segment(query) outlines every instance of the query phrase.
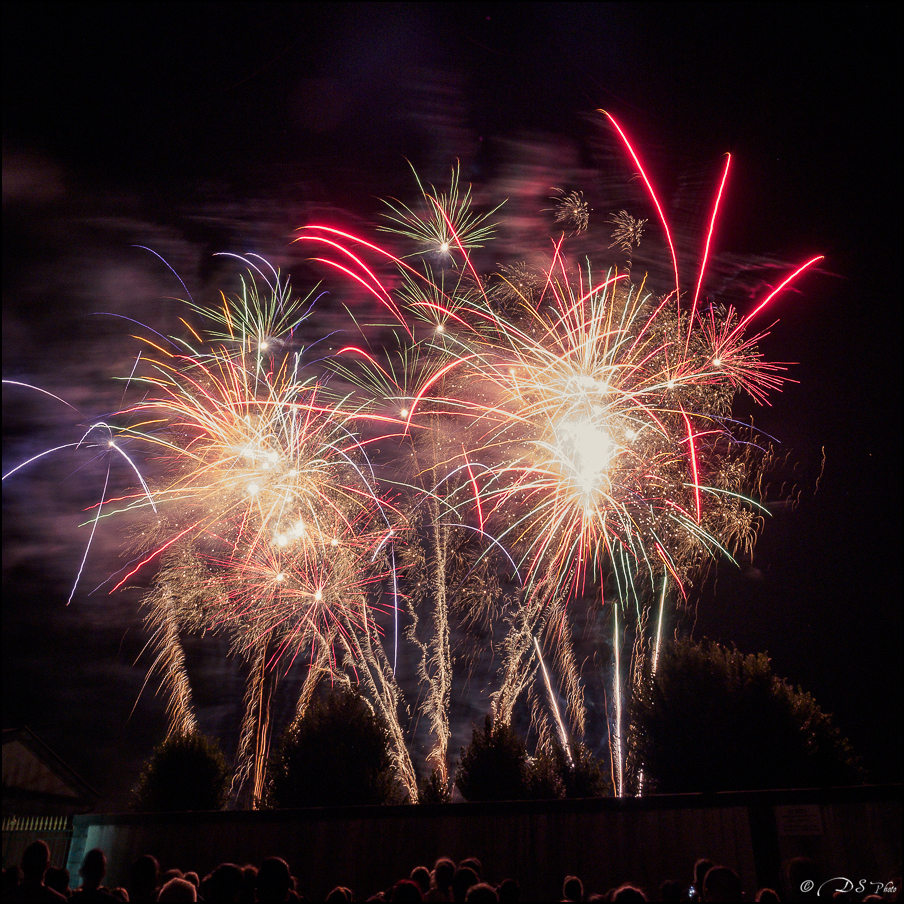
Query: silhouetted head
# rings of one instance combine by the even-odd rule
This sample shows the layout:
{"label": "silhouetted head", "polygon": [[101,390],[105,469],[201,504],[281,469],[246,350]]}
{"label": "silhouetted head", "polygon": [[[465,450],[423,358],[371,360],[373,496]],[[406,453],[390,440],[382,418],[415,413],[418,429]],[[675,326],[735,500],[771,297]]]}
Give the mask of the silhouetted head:
{"label": "silhouetted head", "polygon": [[703,882],[706,874],[715,865],[709,858],[700,858],[695,862],[694,871],[693,884],[699,894],[703,886]]}
{"label": "silhouetted head", "polygon": [[423,896],[417,884],[409,879],[401,879],[395,883],[391,891],[390,901],[402,904],[417,904],[423,900]]}
{"label": "silhouetted head", "polygon": [[21,862],[21,866],[25,880],[42,882],[50,862],[50,855],[49,848],[45,842],[40,839],[31,843],[24,851]]}
{"label": "silhouetted head", "polygon": [[49,866],[46,872],[44,881],[47,886],[68,898],[70,893],[69,883],[70,877],[69,871],[66,868]]}
{"label": "silhouetted head", "polygon": [[157,902],[197,902],[197,891],[192,883],[183,878],[173,877],[168,880],[161,888],[157,898]]}
{"label": "silhouetted head", "polygon": [[704,879],[702,900],[706,902],[741,902],[743,898],[741,882],[736,872],[725,866],[715,866],[707,872]]}
{"label": "silhouetted head", "polygon": [[96,848],[91,850],[86,854],[79,872],[87,884],[91,886],[98,886],[106,874],[106,858],[103,850]]}
{"label": "silhouetted head", "polygon": [[145,854],[133,861],[129,869],[129,885],[130,897],[134,898],[143,895],[155,889],[157,885],[159,872],[159,863],[153,856]]}
{"label": "silhouetted head", "polygon": [[680,902],[682,898],[683,887],[681,881],[674,880],[666,880],[662,882],[659,888],[659,900],[666,902]]}
{"label": "silhouetted head", "polygon": [[488,904],[488,902],[498,902],[499,898],[495,889],[491,884],[480,882],[468,889],[465,900],[470,904]]}
{"label": "silhouetted head", "polygon": [[224,863],[217,866],[205,884],[205,897],[212,901],[224,902],[222,904],[235,904],[239,899],[243,886],[243,873],[240,867],[233,863]]}
{"label": "silhouetted head", "polygon": [[279,857],[267,857],[262,863],[257,875],[257,890],[258,900],[262,902],[277,902],[281,904],[285,901],[293,884],[290,871],[287,863]]}
{"label": "silhouetted head", "polygon": [[16,887],[21,881],[23,876],[22,871],[18,865],[11,865],[3,870],[3,891],[6,892]]}
{"label": "silhouetted head", "polygon": [[479,859],[475,857],[469,857],[462,860],[459,864],[459,868],[466,867],[473,869],[478,878],[482,877],[482,865]]}
{"label": "silhouetted head", "polygon": [[629,884],[624,884],[615,891],[612,897],[612,901],[618,904],[640,904],[647,901],[646,896],[641,889]]}
{"label": "silhouetted head", "polygon": [[433,874],[433,882],[437,888],[444,891],[448,891],[451,887],[452,880],[454,876],[456,868],[455,864],[450,858],[439,858],[434,865]]}
{"label": "silhouetted head", "polygon": [[580,902],[583,898],[583,884],[579,877],[572,876],[567,876],[564,881],[563,886],[563,898],[568,901]]}
{"label": "silhouetted head", "polygon": [[429,890],[430,886],[430,871],[424,866],[417,866],[411,871],[410,879],[416,883],[421,890],[422,894],[426,894]]}
{"label": "silhouetted head", "polygon": [[465,902],[468,889],[479,883],[479,878],[476,872],[470,867],[459,867],[455,872],[452,881],[452,891],[453,897],[456,902]]}
{"label": "silhouetted head", "polygon": [[510,878],[506,878],[500,885],[498,891],[498,897],[500,902],[511,902],[515,904],[520,901],[520,887],[516,879]]}

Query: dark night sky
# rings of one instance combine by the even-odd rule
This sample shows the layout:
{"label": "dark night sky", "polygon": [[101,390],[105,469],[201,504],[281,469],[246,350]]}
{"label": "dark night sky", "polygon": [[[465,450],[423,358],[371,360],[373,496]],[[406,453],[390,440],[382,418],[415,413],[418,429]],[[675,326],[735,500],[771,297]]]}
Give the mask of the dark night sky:
{"label": "dark night sky", "polygon": [[[532,147],[549,151],[542,173],[595,195],[600,148],[618,149],[593,110],[608,108],[635,137],[687,248],[694,248],[723,151],[735,159],[717,242],[723,268],[733,259],[774,267],[764,281],[815,252],[827,259],[774,309],[780,320],[762,346],[768,359],[795,362],[789,387],[755,416],[761,428],[784,441],[811,485],[825,448],[825,470],[817,492],[805,493],[797,510],[778,507],[751,562],[738,572],[724,566],[699,602],[696,633],[772,654],[777,672],[812,692],[854,742],[877,778],[901,781],[900,82],[897,18],[886,4],[207,4],[5,4],[3,10],[4,378],[34,383],[66,397],[84,416],[16,389],[4,391],[4,471],[55,442],[71,442],[80,423],[116,408],[121,389],[110,383],[135,354],[124,322],[90,316],[104,310],[173,330],[181,286],[139,243],[160,252],[201,297],[225,275],[213,251],[256,252],[289,269],[305,266],[288,244],[293,229],[314,216],[333,215],[367,229],[379,208],[376,197],[412,195],[407,159],[429,180],[441,180],[456,157],[479,197],[491,197]],[[102,809],[122,807],[134,766],[163,731],[162,703],[148,689],[130,716],[147,668],[136,595],[87,594],[115,565],[116,531],[101,537],[84,585],[69,608],[65,600],[84,547],[78,512],[96,498],[105,473],[99,465],[62,457],[4,483],[3,727],[26,724],[103,793]],[[229,706],[209,686],[239,690],[235,670],[222,669],[220,650],[197,653],[198,697],[212,726]]]}

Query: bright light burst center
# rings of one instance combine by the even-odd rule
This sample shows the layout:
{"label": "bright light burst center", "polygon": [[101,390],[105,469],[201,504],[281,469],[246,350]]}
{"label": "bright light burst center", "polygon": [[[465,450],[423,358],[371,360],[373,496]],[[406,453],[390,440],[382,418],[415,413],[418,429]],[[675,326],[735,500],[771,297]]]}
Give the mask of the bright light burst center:
{"label": "bright light burst center", "polygon": [[605,428],[588,417],[581,417],[561,421],[555,428],[556,442],[556,454],[567,476],[580,491],[586,504],[589,504],[595,494],[607,479],[607,471],[614,452],[614,445],[611,437]]}

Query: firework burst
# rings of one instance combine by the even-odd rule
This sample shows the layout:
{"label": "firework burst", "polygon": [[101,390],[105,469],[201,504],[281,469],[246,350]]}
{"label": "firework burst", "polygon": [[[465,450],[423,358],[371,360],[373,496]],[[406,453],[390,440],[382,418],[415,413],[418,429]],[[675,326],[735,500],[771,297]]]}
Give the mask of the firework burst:
{"label": "firework burst", "polygon": [[[641,163],[621,128],[610,118],[646,183],[672,257],[675,284],[658,293],[623,268],[571,259],[561,232],[545,262],[505,261],[491,275],[477,273],[470,254],[493,238],[492,213],[477,213],[455,167],[447,192],[419,183],[421,206],[390,201],[387,230],[414,247],[397,253],[335,228],[311,224],[297,240],[374,297],[393,318],[394,337],[368,330],[330,359],[299,341],[314,299],[294,300],[285,281],[259,258],[243,259],[248,269],[239,294],[216,307],[186,303],[204,326],[147,348],[129,381],[144,390],[140,400],[85,434],[109,436],[108,448],[120,454],[142,447],[153,476],[133,495],[97,505],[91,532],[105,515],[127,512],[138,517],[132,564],[117,587],[156,569],[146,600],[156,668],[169,694],[171,730],[192,730],[196,723],[179,632],[224,632],[250,671],[233,793],[261,800],[270,733],[270,701],[280,677],[296,662],[308,668],[296,712],[302,714],[319,679],[354,682],[389,728],[396,769],[413,801],[417,794],[396,676],[401,610],[423,691],[416,709],[433,735],[426,758],[442,788],[449,786],[450,708],[457,663],[469,679],[483,650],[469,642],[486,632],[501,657],[490,700],[496,717],[509,722],[521,697],[528,697],[540,739],[559,738],[564,748],[585,732],[584,683],[574,650],[570,613],[579,601],[612,613],[615,715],[609,726],[616,784],[625,791],[632,769],[624,763],[621,695],[650,656],[655,667],[667,601],[683,598],[712,561],[753,547],[763,516],[755,496],[771,451],[752,429],[732,419],[732,406],[741,393],[762,404],[785,380],[783,365],[764,361],[749,325],[775,295],[820,258],[804,263],[743,317],[731,306],[700,302],[716,216],[729,168],[726,161],[693,294],[682,285],[666,217]],[[608,217],[616,231],[598,243],[601,255],[615,246],[630,256],[648,221],[619,210]],[[589,228],[589,210],[581,192],[559,192],[555,221],[581,234]],[[377,624],[382,609],[393,610],[392,656]],[[340,396],[330,389],[338,382],[354,387]]]}
{"label": "firework burst", "polygon": [[143,443],[158,475],[149,495],[126,500],[125,508],[146,513],[134,541],[139,553],[137,564],[119,581],[120,586],[152,563],[158,570],[146,601],[157,650],[156,664],[170,690],[172,730],[184,730],[194,725],[187,679],[178,642],[179,631],[225,633],[249,666],[251,675],[234,792],[250,777],[252,801],[261,799],[269,736],[268,700],[278,679],[298,659],[338,673],[351,650],[368,650],[377,630],[373,609],[379,603],[389,567],[385,549],[395,512],[376,491],[373,470],[359,436],[360,413],[329,392],[321,374],[305,372],[306,351],[294,338],[311,305],[293,300],[283,279],[252,261],[238,298],[223,297],[220,309],[192,308],[212,326],[202,334],[193,330],[192,344],[175,339],[172,349],[155,345],[133,380],[146,388],[143,399],[120,413],[128,425],[119,431],[119,442]]}
{"label": "firework burst", "polygon": [[[537,666],[541,638],[554,648],[575,731],[583,726],[581,683],[571,657],[566,618],[568,603],[593,593],[626,609],[642,636],[652,598],[661,597],[655,637],[661,637],[662,611],[669,585],[680,598],[713,560],[753,546],[762,518],[752,492],[769,454],[763,442],[731,419],[732,405],[740,392],[763,403],[784,381],[784,366],[764,361],[747,326],[777,292],[820,258],[805,263],[743,318],[732,307],[699,306],[711,240],[730,158],[726,160],[693,297],[683,292],[673,249],[674,290],[658,295],[617,268],[596,272],[590,264],[571,261],[559,239],[545,267],[516,262],[500,265],[497,276],[488,280],[475,272],[469,253],[475,242],[444,235],[458,278],[438,281],[429,265],[419,267],[346,233],[338,244],[315,225],[302,231],[304,240],[334,246],[344,255],[341,265],[378,297],[390,295],[355,253],[363,248],[397,264],[406,287],[395,310],[404,324],[404,310],[435,326],[429,333],[407,332],[417,349],[418,373],[399,402],[407,433],[422,446],[431,435],[434,450],[422,486],[436,501],[432,519],[473,528],[506,550],[523,582],[518,604],[508,614],[509,631],[500,687],[494,697],[497,714],[506,719]],[[443,197],[433,191],[429,217],[407,216],[399,234],[423,241],[435,224],[473,223],[458,206],[437,217]],[[616,227],[611,245],[631,254],[648,222],[619,210],[608,221]],[[436,691],[434,710],[447,707],[447,655],[434,651],[421,678]],[[667,220],[640,161],[618,124],[609,117],[640,171],[660,219],[669,250],[673,248]],[[562,193],[558,222],[581,213],[576,232],[586,227],[584,198]],[[432,555],[438,571],[443,571],[452,539],[446,534]],[[449,610],[444,581],[436,581],[433,597],[444,614]],[[447,635],[445,614],[435,625],[437,635]],[[643,641],[637,641],[632,662],[645,653]],[[624,788],[624,769],[619,762],[619,786]],[[441,734],[448,723],[439,718],[436,729]]]}

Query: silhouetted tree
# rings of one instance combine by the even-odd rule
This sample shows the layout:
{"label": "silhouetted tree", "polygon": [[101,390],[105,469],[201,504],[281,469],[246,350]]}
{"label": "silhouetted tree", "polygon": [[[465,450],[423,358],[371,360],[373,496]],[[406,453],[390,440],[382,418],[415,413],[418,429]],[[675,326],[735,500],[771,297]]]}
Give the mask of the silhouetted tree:
{"label": "silhouetted tree", "polygon": [[461,749],[461,757],[455,781],[462,795],[469,801],[504,800],[527,799],[530,795],[528,765],[528,759],[524,743],[509,724],[487,715],[482,729],[475,726],[471,743]]}
{"label": "silhouetted tree", "polygon": [[419,782],[418,793],[418,802],[428,804],[449,803],[452,797],[452,779],[444,781],[439,769],[434,769]]}
{"label": "silhouetted tree", "polygon": [[648,664],[647,673],[635,691],[631,705],[629,738],[635,770],[643,769],[645,786],[663,793],[830,786],[856,783],[862,778],[850,745],[810,695],[774,676],[769,658],[765,654],[747,655],[714,643],[699,643],[683,640],[662,647],[654,676]]}
{"label": "silhouetted tree", "polygon": [[225,806],[230,780],[229,771],[223,754],[217,743],[197,733],[185,734],[174,734],[161,743],[146,762],[133,795],[133,809],[140,811],[218,810]]}
{"label": "silhouetted tree", "polygon": [[525,769],[526,775],[527,796],[532,799],[543,800],[565,798],[565,788],[563,783],[558,755],[561,751],[558,747],[553,755],[542,753],[533,757],[527,757]]}
{"label": "silhouetted tree", "polygon": [[558,773],[561,778],[565,798],[588,798],[612,796],[613,792],[610,776],[590,750],[582,743],[571,743],[570,748],[570,758],[558,744],[553,752]]}
{"label": "silhouetted tree", "polygon": [[542,753],[535,757],[529,757],[527,763],[527,779],[529,796],[534,799],[577,798],[612,796],[611,781],[599,762],[586,745],[578,742],[571,742],[567,752],[561,744],[555,743],[551,751]]}
{"label": "silhouetted tree", "polygon": [[278,808],[399,803],[404,799],[392,771],[388,736],[384,726],[363,699],[351,690],[335,688],[327,694],[314,699],[301,719],[293,723],[284,734],[269,765],[269,803]]}
{"label": "silhouetted tree", "polygon": [[524,742],[510,725],[493,719],[489,714],[482,728],[475,727],[471,743],[463,748],[455,781],[463,796],[469,801],[488,800],[549,799],[598,797],[612,795],[611,783],[598,761],[583,743],[572,743],[568,753],[557,743],[551,751],[528,756]]}

